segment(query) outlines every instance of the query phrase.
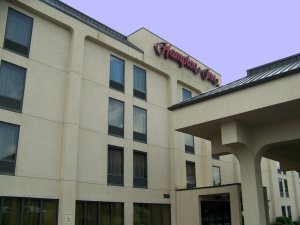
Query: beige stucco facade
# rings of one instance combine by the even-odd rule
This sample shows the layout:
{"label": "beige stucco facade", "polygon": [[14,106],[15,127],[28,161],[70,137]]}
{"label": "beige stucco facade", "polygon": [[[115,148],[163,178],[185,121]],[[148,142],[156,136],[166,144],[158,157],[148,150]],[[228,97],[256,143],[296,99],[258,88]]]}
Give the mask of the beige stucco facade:
{"label": "beige stucco facade", "polygon": [[[0,196],[59,199],[58,225],[75,224],[75,212],[76,200],[114,202],[124,202],[124,225],[133,224],[133,203],[171,204],[171,220],[173,225],[194,224],[201,224],[199,211],[191,217],[184,213],[190,212],[184,206],[191,206],[191,202],[199,203],[199,196],[213,193],[205,191],[176,191],[186,188],[186,161],[195,162],[196,180],[196,187],[212,186],[212,165],[220,167],[222,184],[239,183],[241,178],[237,159],[231,155],[221,156],[220,160],[211,159],[212,149],[210,141],[199,138],[194,139],[195,154],[185,153],[184,134],[174,130],[179,127],[190,126],[189,121],[184,119],[175,120],[172,112],[167,107],[182,101],[182,88],[192,91],[193,97],[216,86],[185,68],[180,68],[176,62],[157,56],[153,49],[154,44],[166,41],[146,29],[141,29],[128,36],[127,40],[143,51],[137,50],[105,34],[38,0],[14,1],[0,0],[0,59],[27,69],[22,111],[21,114],[0,108],[0,121],[20,126],[15,172],[14,176],[0,175]],[[289,172],[285,175],[278,175],[275,161],[264,159],[262,163],[263,186],[267,186],[271,220],[281,214],[281,205],[291,205],[294,220],[300,216],[299,205],[300,200],[299,179],[297,172]],[[33,18],[33,26],[29,57],[24,57],[3,48],[8,7],[10,7]],[[120,187],[107,185],[107,151],[108,145],[124,147],[124,186]],[[108,135],[108,105],[109,97],[124,102],[124,138]],[[147,152],[147,171],[148,187],[144,189],[133,187],[133,150]],[[125,89],[124,93],[109,88],[110,58],[111,54],[125,61]],[[147,144],[133,141],[133,105],[147,110]],[[133,97],[133,69],[134,65],[146,70],[147,101]],[[196,119],[198,113],[205,115],[204,120],[209,121],[212,116],[238,110],[247,110],[247,104],[240,104],[239,108],[229,107],[217,109],[205,105],[203,110],[192,110],[188,117]],[[278,187],[278,176],[288,179],[290,195],[289,199],[280,198]],[[230,196],[239,196],[237,189],[229,187],[215,189],[215,193],[234,193]],[[203,69],[208,69],[221,81],[220,75],[197,60],[193,59]],[[239,200],[233,198],[232,209],[239,209]],[[173,46],[172,48],[186,56],[187,54]],[[232,211],[235,225],[239,224]],[[67,222],[66,215],[71,215],[71,220]],[[164,194],[169,194],[171,198],[164,198]],[[268,102],[268,97],[262,101]],[[253,105],[258,102],[248,103]]]}

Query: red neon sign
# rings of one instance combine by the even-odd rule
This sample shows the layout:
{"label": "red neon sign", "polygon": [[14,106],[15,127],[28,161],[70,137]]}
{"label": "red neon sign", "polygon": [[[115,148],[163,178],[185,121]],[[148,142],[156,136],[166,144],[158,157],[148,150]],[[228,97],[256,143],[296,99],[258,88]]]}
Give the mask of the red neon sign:
{"label": "red neon sign", "polygon": [[210,82],[214,85],[218,87],[219,86],[219,82],[218,78],[207,69],[202,70],[195,61],[190,58],[190,56],[185,56],[183,55],[179,52],[173,49],[172,50],[172,45],[169,44],[164,42],[159,42],[154,45],[154,50],[157,56],[161,56],[163,55],[165,59],[169,59],[174,61],[177,62],[179,67],[184,67],[187,69],[192,71],[195,75],[199,75],[203,80],[206,80]]}

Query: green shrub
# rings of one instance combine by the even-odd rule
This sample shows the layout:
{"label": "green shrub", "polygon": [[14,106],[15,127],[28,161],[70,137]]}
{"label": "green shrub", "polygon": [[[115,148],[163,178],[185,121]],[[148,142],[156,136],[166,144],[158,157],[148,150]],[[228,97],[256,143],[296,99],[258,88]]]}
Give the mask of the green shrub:
{"label": "green shrub", "polygon": [[284,225],[295,225],[290,218],[282,216],[281,217],[277,217],[276,220],[277,224],[278,222]]}

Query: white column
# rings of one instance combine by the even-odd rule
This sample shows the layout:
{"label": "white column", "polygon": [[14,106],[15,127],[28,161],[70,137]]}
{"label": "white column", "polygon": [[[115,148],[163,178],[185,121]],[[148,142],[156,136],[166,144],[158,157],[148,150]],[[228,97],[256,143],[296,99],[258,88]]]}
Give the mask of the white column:
{"label": "white column", "polygon": [[262,182],[260,161],[261,163],[261,157],[255,158],[253,151],[247,148],[245,148],[235,152],[239,160],[241,173],[242,192],[243,204],[243,212],[245,225],[267,225],[266,220],[266,216],[264,199]]}
{"label": "white column", "polygon": [[80,33],[73,32],[70,48],[69,65],[67,76],[65,95],[65,108],[63,128],[63,141],[62,148],[61,171],[60,191],[59,208],[59,216],[58,220],[60,225],[74,225],[75,223],[76,190],[77,174],[78,148],[79,129],[80,121],[80,109],[81,95],[82,73],[84,38]]}

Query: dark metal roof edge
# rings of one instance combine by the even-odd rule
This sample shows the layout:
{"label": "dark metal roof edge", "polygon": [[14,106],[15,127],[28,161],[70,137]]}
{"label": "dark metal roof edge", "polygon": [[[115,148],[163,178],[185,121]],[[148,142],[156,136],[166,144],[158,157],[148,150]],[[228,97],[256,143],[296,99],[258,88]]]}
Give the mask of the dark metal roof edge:
{"label": "dark metal roof edge", "polygon": [[271,66],[275,64],[284,62],[295,58],[300,57],[300,53],[298,53],[293,55],[292,55],[281,59],[270,62],[256,67],[248,69],[247,72],[247,76],[251,76],[252,75],[251,72],[255,72],[254,71],[263,69],[263,68]]}
{"label": "dark metal roof edge", "polygon": [[200,187],[190,188],[176,189],[176,191],[186,191],[195,190],[199,190],[213,188],[220,188],[230,186],[241,186],[241,183],[234,183],[230,184],[226,184],[217,186],[210,186]]}
{"label": "dark metal roof edge", "polygon": [[[279,79],[286,76],[294,74],[300,71],[300,68],[297,68],[297,69],[285,72],[276,76],[272,76],[262,79],[257,80],[253,82],[248,83],[231,88],[227,89],[223,91],[217,92],[213,94],[205,96],[201,98],[196,98],[200,96],[199,95],[194,97],[195,98],[193,101],[193,98],[176,104],[169,107],[168,106],[168,110],[173,111],[180,108],[198,103],[206,100],[237,91],[251,87],[257,85],[268,82],[274,80]],[[238,80],[233,82],[231,83],[233,83],[245,78],[242,78]],[[222,86],[218,88],[222,88],[224,86]],[[212,91],[216,90],[214,89],[210,90]],[[206,92],[204,93],[209,93],[210,91]]]}
{"label": "dark metal roof edge", "polygon": [[145,52],[127,40],[127,37],[119,32],[105,25],[85,14],[62,2],[58,0],[38,0],[48,5],[77,20],[103,33],[116,40],[121,42],[126,45],[142,53],[144,53]]}

